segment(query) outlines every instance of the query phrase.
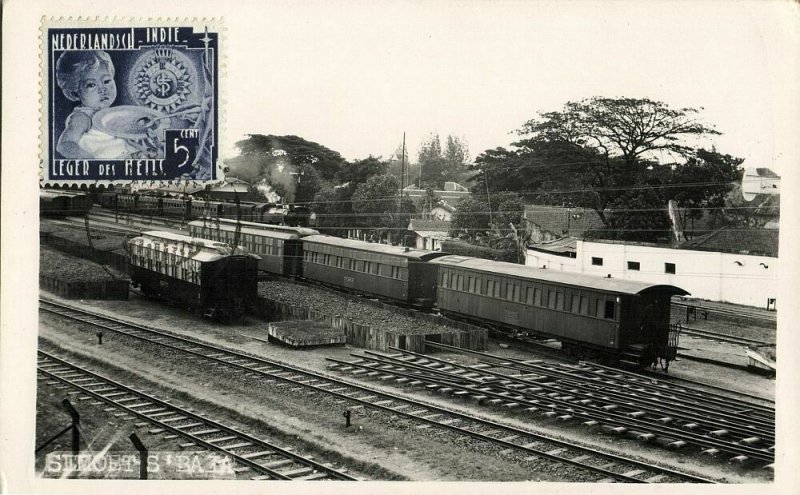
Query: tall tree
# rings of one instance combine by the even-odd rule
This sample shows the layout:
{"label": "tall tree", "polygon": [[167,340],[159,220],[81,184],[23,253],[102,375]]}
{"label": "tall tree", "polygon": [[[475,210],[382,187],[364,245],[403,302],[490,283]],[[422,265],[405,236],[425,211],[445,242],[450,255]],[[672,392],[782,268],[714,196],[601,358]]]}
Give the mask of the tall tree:
{"label": "tall tree", "polygon": [[252,134],[245,139],[235,143],[242,157],[268,157],[283,156],[287,158],[292,166],[309,165],[313,166],[322,178],[328,180],[332,179],[345,162],[344,158],[337,152],[317,143],[306,140],[300,137],[291,135],[283,136]]}
{"label": "tall tree", "polygon": [[352,183],[344,186],[326,188],[319,191],[315,196],[312,208],[316,214],[318,230],[327,234],[343,236],[347,234],[347,229],[355,226],[356,218],[353,213],[352,196],[356,188]]}
{"label": "tall tree", "polygon": [[610,231],[636,237],[635,231],[645,232],[668,231],[666,215],[637,214],[633,211],[653,211],[666,208],[666,199],[672,199],[664,187],[675,179],[671,175],[672,167],[696,156],[690,141],[720,133],[697,120],[698,109],[688,108],[673,109],[664,103],[646,99],[597,97],[576,102],[567,102],[561,111],[541,113],[538,118],[527,121],[517,132],[523,138],[514,144],[515,150],[496,149],[486,151],[476,159],[474,193],[483,193],[484,189],[515,191],[534,201],[567,206],[581,206],[594,209]]}
{"label": "tall tree", "polygon": [[309,202],[326,181],[332,180],[345,162],[339,153],[331,150],[317,143],[311,142],[297,136],[282,136],[251,134],[247,138],[236,143],[241,155],[229,161],[230,175],[255,183],[265,182],[279,192],[285,202]]}
{"label": "tall tree", "polygon": [[366,182],[370,177],[378,175],[383,175],[387,173],[388,164],[378,158],[371,155],[367,158],[344,165],[336,175],[336,179],[341,183],[349,183],[356,185]]}
{"label": "tall tree", "polygon": [[420,168],[421,182],[419,187],[424,188],[430,187],[434,189],[443,189],[447,167],[447,161],[442,153],[442,149],[438,133],[432,133],[421,144],[417,159]]}
{"label": "tall tree", "polygon": [[357,219],[356,224],[365,229],[375,231],[380,234],[387,230],[393,242],[401,242],[406,229],[415,210],[413,202],[408,196],[399,196],[399,181],[394,176],[388,175],[371,176],[364,184],[358,185],[352,197],[353,211]]}
{"label": "tall tree", "polygon": [[466,240],[475,242],[480,236],[485,236],[490,226],[490,222],[489,207],[487,203],[479,199],[475,196],[470,196],[461,200],[458,204],[452,218],[449,235],[454,238]]}
{"label": "tall tree", "polygon": [[719,153],[715,150],[698,149],[695,157],[690,158],[686,163],[675,167],[673,174],[673,183],[687,185],[682,188],[676,188],[673,197],[681,207],[686,208],[686,219],[700,219],[706,209],[718,211],[726,205],[725,200],[732,187],[732,183],[741,181],[743,159]]}
{"label": "tall tree", "polygon": [[447,162],[446,173],[446,180],[460,182],[463,173],[466,172],[469,160],[470,159],[468,146],[465,140],[456,136],[448,135],[443,152],[443,156]]}

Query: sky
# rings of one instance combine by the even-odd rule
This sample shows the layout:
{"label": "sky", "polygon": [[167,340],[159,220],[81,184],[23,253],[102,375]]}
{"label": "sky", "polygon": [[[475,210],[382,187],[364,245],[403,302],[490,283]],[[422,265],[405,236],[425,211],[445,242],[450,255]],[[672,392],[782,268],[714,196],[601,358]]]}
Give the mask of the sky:
{"label": "sky", "polygon": [[251,3],[224,13],[227,27],[226,131],[223,158],[236,155],[234,143],[249,133],[294,134],[336,150],[349,160],[394,153],[404,134],[413,161],[421,143],[431,132],[462,137],[468,144],[472,159],[486,149],[509,145],[518,138],[513,132],[540,112],[560,109],[565,102],[595,96],[647,97],[675,107],[703,107],[699,118],[724,134],[699,143],[745,159],[745,166],[767,166],[780,173],[798,159],[796,136],[800,106],[799,8],[788,2],[606,2],[472,1],[454,2],[421,1],[365,2],[273,2],[268,9]]}

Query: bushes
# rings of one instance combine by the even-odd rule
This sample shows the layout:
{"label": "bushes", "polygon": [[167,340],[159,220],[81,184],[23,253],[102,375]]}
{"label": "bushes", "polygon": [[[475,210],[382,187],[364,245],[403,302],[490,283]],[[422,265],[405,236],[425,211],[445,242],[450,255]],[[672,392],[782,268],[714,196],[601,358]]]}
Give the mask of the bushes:
{"label": "bushes", "polygon": [[513,263],[519,263],[518,254],[513,250],[500,250],[487,247],[474,245],[463,241],[454,240],[452,241],[444,241],[442,244],[442,251],[451,254],[492,260],[497,261],[503,261]]}

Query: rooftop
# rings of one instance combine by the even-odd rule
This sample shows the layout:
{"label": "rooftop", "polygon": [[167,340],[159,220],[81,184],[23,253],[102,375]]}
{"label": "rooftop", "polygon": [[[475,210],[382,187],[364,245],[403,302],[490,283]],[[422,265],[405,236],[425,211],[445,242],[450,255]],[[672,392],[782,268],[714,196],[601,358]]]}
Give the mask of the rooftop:
{"label": "rooftop", "polygon": [[680,249],[700,250],[778,257],[779,229],[720,229],[681,244]]}
{"label": "rooftop", "polygon": [[599,229],[605,226],[596,211],[584,208],[573,208],[542,205],[525,205],[525,218],[542,229],[558,236],[581,237],[587,230]]}

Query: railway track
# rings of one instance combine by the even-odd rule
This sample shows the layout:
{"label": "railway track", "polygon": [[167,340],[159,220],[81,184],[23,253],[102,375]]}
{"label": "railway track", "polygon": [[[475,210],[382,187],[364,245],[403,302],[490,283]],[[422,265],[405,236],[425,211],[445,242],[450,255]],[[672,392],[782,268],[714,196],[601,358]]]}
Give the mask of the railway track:
{"label": "railway track", "polygon": [[[701,447],[706,455],[729,454],[738,462],[759,461],[770,467],[774,460],[774,407],[686,387],[671,385],[652,378],[588,363],[575,365],[516,360],[429,342],[431,347],[480,356],[482,363],[474,366],[459,365],[430,356],[401,351],[395,357],[366,352],[348,365],[377,370],[403,372],[420,380],[422,376],[431,381],[445,383],[462,394],[480,398],[496,405],[503,405],[557,417],[565,421],[580,420],[589,425],[603,424],[612,433],[627,433],[644,441],[655,441],[674,448],[691,443]],[[503,368],[515,371],[516,375],[495,371],[491,368]]]}
{"label": "railway track", "polygon": [[699,312],[706,312],[709,314],[715,314],[731,318],[754,320],[764,323],[775,324],[777,320],[777,313],[773,311],[760,310],[755,308],[751,309],[745,308],[738,308],[716,304],[712,302],[704,301],[700,304],[673,300],[671,306],[683,309],[690,308],[694,308]]}
{"label": "railway track", "polygon": [[199,448],[223,453],[233,458],[235,473],[254,472],[252,479],[287,480],[357,480],[345,472],[248,434],[118,382],[50,353],[39,350],[38,355],[37,373],[41,379],[52,385],[63,384],[75,390],[79,399],[85,398],[108,404],[130,416],[141,420],[136,426],[151,426],[150,434],[166,434],[165,439],[183,438],[182,448]]}
{"label": "railway track", "polygon": [[[436,427],[496,445],[508,451],[579,468],[593,474],[597,481],[615,481],[635,483],[677,482],[710,483],[714,482],[701,477],[591,448],[570,443],[468,414],[434,405],[394,393],[389,394],[369,387],[271,360],[220,347],[196,340],[178,336],[76,308],[40,300],[40,310],[59,315],[153,344],[180,351],[207,363],[214,363],[271,381],[278,381],[298,386],[358,405],[419,423],[418,428]],[[408,380],[389,375],[395,382],[409,386],[421,386],[432,389],[419,380]],[[441,391],[444,387],[436,385],[435,389]]]}
{"label": "railway track", "polygon": [[745,346],[757,346],[769,344],[763,340],[741,337],[700,329],[688,327],[681,327],[681,334],[704,338],[705,339],[734,344]]}

